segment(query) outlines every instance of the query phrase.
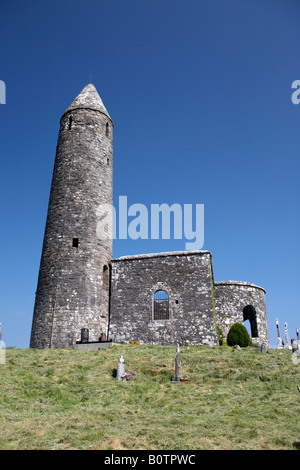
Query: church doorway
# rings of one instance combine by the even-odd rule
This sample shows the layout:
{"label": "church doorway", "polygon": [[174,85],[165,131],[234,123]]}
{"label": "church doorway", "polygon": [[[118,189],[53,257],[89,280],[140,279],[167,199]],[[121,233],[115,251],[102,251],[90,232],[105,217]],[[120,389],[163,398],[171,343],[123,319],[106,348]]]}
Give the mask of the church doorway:
{"label": "church doorway", "polygon": [[245,326],[247,329],[249,333],[252,338],[258,337],[257,322],[257,317],[255,308],[251,305],[249,305],[243,308],[243,321],[245,322],[249,321],[249,324],[246,323]]}

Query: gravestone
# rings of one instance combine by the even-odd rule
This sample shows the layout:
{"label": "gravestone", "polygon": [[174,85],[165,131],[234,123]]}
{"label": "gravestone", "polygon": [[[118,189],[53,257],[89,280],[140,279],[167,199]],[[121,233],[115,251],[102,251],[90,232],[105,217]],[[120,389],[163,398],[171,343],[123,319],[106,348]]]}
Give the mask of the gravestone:
{"label": "gravestone", "polygon": [[282,340],[280,336],[279,325],[277,317],[276,319],[277,335],[277,345],[278,349],[281,349],[282,347]]}
{"label": "gravestone", "polygon": [[292,349],[292,347],[290,345],[289,336],[287,323],[285,321],[285,349]]}
{"label": "gravestone", "polygon": [[2,325],[0,322],[0,364],[5,364],[5,356],[6,352],[5,349],[5,344],[2,340]]}
{"label": "gravestone", "polygon": [[177,347],[175,359],[175,374],[172,378],[172,382],[176,382],[180,381],[180,349],[178,344]]}
{"label": "gravestone", "polygon": [[264,342],[261,346],[261,353],[267,353],[268,347],[267,349],[267,344],[265,343]]}
{"label": "gravestone", "polygon": [[121,355],[118,362],[117,371],[117,375],[116,380],[118,381],[122,380],[125,375],[125,364],[123,356]]}

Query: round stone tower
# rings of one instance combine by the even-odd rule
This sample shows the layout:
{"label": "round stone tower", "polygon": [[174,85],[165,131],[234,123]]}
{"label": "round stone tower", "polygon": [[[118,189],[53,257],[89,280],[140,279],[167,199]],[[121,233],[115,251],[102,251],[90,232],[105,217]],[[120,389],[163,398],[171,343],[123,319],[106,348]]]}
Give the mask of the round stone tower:
{"label": "round stone tower", "polygon": [[81,331],[88,332],[89,341],[98,341],[102,335],[107,335],[109,316],[110,275],[112,252],[112,203],[113,149],[113,123],[94,86],[90,84],[83,89],[63,115],[61,119],[44,239],[33,318],[30,347],[35,348],[61,348],[72,347],[81,337]]}

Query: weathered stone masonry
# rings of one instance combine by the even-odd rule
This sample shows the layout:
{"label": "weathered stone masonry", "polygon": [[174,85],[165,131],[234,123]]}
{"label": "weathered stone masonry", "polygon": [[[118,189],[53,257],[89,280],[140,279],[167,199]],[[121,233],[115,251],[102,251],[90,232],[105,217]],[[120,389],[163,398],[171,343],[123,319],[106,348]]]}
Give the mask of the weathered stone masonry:
{"label": "weathered stone masonry", "polygon": [[107,332],[109,296],[109,285],[103,282],[103,268],[108,267],[112,256],[112,241],[101,239],[97,236],[97,210],[100,205],[112,204],[112,142],[113,124],[96,90],[92,85],[88,85],[77,97],[61,118],[43,246],[31,335],[31,348],[63,348],[73,346],[80,337],[81,328],[89,328],[90,340],[98,340],[100,335]]}
{"label": "weathered stone masonry", "polygon": [[[212,278],[210,258],[210,251],[198,251],[196,252],[182,252],[150,254],[124,257],[112,260],[112,276],[110,336],[116,342],[127,342],[131,340],[135,340],[145,344],[217,344],[217,337],[215,328],[212,295]],[[169,320],[154,320],[153,310],[154,306],[154,293],[160,290],[165,291],[169,297]]]}
{"label": "weathered stone masonry", "polygon": [[252,341],[258,344],[264,343],[269,344],[267,324],[265,293],[264,289],[253,284],[234,281],[215,282],[215,306],[217,323],[221,330],[225,339],[232,324],[237,322],[242,323],[249,321],[250,325]]}
{"label": "weathered stone masonry", "polygon": [[259,344],[268,343],[265,290],[252,284],[232,281],[214,282],[210,251],[175,252],[128,256],[112,260],[112,224],[102,227],[99,234],[99,207],[112,204],[113,123],[94,86],[90,83],[81,92],[65,112],[61,120],[41,260],[33,319],[30,346],[34,348],[60,348],[73,347],[81,338],[81,330],[88,331],[90,342],[97,342],[103,335],[117,342],[138,341],[143,344],[218,344],[221,332],[225,338],[231,325],[236,322],[250,322],[253,341]]}

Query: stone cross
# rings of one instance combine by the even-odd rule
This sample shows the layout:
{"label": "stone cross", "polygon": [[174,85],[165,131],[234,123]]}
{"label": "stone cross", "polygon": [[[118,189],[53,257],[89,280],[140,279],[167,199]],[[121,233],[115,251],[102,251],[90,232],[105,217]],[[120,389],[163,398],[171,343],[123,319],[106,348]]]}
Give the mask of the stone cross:
{"label": "stone cross", "polygon": [[117,376],[116,380],[118,381],[122,380],[122,378],[125,374],[125,365],[123,356],[121,355],[118,362],[117,371]]}
{"label": "stone cross", "polygon": [[286,341],[285,348],[288,349],[292,349],[290,345],[289,336],[287,323],[285,321],[285,343]]}
{"label": "stone cross", "polygon": [[277,345],[278,349],[281,349],[282,347],[282,340],[280,336],[279,325],[277,317],[276,319],[277,335]]}
{"label": "stone cross", "polygon": [[180,381],[180,349],[178,344],[177,347],[175,359],[175,374],[172,378],[172,381],[175,382]]}

